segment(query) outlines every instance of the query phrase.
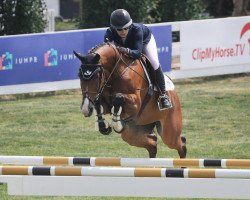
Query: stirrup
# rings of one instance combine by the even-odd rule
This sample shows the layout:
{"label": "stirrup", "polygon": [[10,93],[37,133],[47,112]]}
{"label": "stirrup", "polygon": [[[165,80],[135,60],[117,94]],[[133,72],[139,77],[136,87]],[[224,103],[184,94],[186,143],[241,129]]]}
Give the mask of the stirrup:
{"label": "stirrup", "polygon": [[[160,111],[161,111],[172,108],[173,107],[171,102],[169,98],[166,94],[162,94],[164,95],[160,95],[157,102],[158,103],[158,107]],[[162,99],[166,99],[167,100],[169,105],[167,107],[163,107],[162,103]]]}

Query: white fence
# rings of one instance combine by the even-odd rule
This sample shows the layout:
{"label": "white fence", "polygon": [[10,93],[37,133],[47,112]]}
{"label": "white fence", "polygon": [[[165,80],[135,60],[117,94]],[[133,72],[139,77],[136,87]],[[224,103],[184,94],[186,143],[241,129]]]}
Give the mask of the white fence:
{"label": "white fence", "polygon": [[55,10],[53,9],[48,9],[50,10],[46,11],[45,17],[46,16],[47,25],[44,31],[47,32],[51,32],[55,31]]}
{"label": "white fence", "polygon": [[188,21],[169,23],[173,26],[173,31],[180,31],[180,43],[173,43],[173,47],[172,52],[173,58],[179,57],[180,62],[179,65],[179,70],[173,70],[168,74],[171,78],[175,79],[208,76],[250,72],[250,17],[236,17],[216,19]]}

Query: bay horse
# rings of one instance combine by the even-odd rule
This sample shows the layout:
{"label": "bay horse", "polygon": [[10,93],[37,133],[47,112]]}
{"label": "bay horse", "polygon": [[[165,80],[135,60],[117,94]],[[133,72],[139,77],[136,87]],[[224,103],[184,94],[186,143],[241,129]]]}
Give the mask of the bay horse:
{"label": "bay horse", "polygon": [[[180,158],[185,158],[187,150],[185,137],[181,135],[182,131],[182,115],[181,108],[178,96],[174,90],[167,91],[168,95],[172,101],[173,107],[167,110],[160,110],[157,103],[159,92],[150,90],[150,85],[144,70],[143,71],[142,63],[139,59],[135,60],[126,56],[120,52],[118,47],[111,43],[103,43],[90,50],[87,55],[80,55],[74,51],[75,56],[81,61],[81,65],[79,69],[79,75],[82,93],[81,111],[85,117],[90,117],[95,110],[96,116],[96,126],[101,133],[107,135],[111,133],[112,129],[116,132],[120,133],[123,140],[133,146],[146,148],[150,158],[155,158],[157,153],[157,136],[154,130],[155,127],[162,140],[169,148],[177,150]],[[111,125],[107,123],[104,118],[105,113],[112,115],[112,120]]]}

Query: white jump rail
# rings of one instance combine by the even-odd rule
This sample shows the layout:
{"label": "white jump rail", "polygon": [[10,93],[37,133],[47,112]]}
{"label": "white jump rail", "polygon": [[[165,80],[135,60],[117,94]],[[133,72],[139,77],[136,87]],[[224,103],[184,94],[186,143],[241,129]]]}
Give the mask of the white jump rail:
{"label": "white jump rail", "polygon": [[0,166],[0,175],[15,175],[38,176],[98,176],[121,177],[151,177],[174,178],[229,178],[246,179],[250,179],[250,169],[208,169],[186,168],[157,168],[153,167],[149,168],[131,167],[90,167],[60,166]]}
{"label": "white jump rail", "polygon": [[8,156],[0,155],[0,164],[19,165],[67,165],[72,166],[76,165],[97,166],[111,166],[134,167],[196,167],[203,168],[207,167],[228,168],[242,168],[242,169],[246,168],[250,169],[250,159],[194,159],[164,158],[128,158],[106,157],[75,157],[37,156]]}

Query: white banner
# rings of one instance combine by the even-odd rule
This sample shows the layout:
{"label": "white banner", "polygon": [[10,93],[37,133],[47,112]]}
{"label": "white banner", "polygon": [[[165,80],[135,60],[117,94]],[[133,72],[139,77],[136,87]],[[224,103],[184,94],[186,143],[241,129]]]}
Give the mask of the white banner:
{"label": "white banner", "polygon": [[250,17],[249,16],[245,17],[238,17],[221,19],[205,20],[182,22],[180,31],[181,35],[180,37],[181,45],[180,49],[181,69],[193,69],[219,66],[232,65],[237,65],[250,63]]}

